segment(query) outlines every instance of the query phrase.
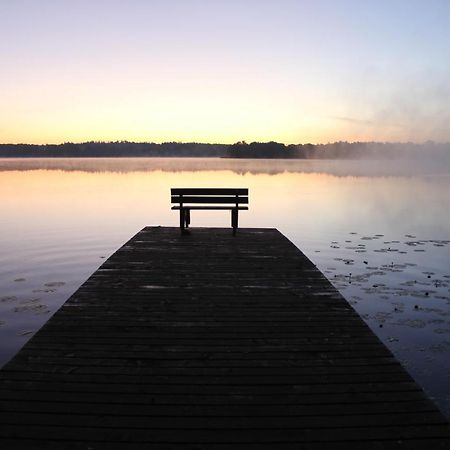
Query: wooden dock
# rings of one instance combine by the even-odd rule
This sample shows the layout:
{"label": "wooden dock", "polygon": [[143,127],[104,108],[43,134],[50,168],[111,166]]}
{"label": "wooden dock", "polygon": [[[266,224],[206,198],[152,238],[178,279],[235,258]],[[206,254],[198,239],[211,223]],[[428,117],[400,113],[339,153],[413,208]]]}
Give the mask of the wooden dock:
{"label": "wooden dock", "polygon": [[0,372],[0,449],[14,449],[246,449],[449,449],[450,427],[445,418],[344,299],[303,253],[275,229],[240,229],[234,238],[230,230],[194,228],[189,236],[181,236],[177,228],[145,227],[102,265]]}

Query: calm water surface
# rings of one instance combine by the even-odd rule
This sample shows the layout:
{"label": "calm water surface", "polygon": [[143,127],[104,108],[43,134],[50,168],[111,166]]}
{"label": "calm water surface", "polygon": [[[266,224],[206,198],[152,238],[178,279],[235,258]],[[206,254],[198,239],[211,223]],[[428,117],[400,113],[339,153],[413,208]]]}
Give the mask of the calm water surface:
{"label": "calm water surface", "polygon": [[[178,215],[170,210],[169,187],[219,186],[230,187],[248,187],[250,191],[250,211],[240,214],[240,226],[245,227],[276,227],[304,251],[342,293],[446,414],[450,417],[450,225],[450,165],[427,162],[240,160],[208,159],[0,159],[0,365],[8,361],[37,330],[107,257],[145,225],[177,226]],[[192,226],[229,226],[229,213],[216,212],[192,212]]]}

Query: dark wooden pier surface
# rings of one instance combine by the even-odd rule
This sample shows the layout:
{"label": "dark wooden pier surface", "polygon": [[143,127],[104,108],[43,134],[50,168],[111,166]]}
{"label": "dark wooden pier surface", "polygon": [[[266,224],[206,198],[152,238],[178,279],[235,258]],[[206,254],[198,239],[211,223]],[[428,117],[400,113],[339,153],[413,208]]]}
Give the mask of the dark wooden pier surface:
{"label": "dark wooden pier surface", "polygon": [[0,448],[98,449],[382,449],[394,448],[421,449],[450,449],[450,428],[445,418],[320,271],[287,239],[275,229],[240,229],[234,238],[229,229],[193,229],[190,236],[181,236],[177,228],[144,228],[96,271],[0,373]]}

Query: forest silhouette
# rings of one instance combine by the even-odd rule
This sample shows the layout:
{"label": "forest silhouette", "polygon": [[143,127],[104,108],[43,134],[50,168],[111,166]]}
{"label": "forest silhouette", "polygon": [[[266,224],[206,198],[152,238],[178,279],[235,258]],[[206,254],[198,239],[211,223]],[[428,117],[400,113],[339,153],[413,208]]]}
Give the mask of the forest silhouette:
{"label": "forest silhouette", "polygon": [[287,145],[273,141],[269,142],[254,142],[248,143],[241,141],[231,145],[227,144],[189,143],[173,142],[155,143],[120,141],[112,142],[103,142],[91,141],[82,143],[47,144],[42,145],[32,144],[0,144],[0,157],[212,157],[235,158],[326,159],[390,159],[443,157],[450,158],[450,143],[435,143],[430,141],[422,144],[410,143],[353,142],[338,142],[323,144],[293,144]]}

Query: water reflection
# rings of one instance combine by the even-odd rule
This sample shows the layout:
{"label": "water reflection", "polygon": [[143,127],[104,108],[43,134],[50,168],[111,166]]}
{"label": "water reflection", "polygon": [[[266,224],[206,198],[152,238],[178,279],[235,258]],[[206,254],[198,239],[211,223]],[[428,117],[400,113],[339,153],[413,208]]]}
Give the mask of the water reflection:
{"label": "water reflection", "polygon": [[[450,195],[450,169],[444,166],[398,167],[389,163],[384,171],[380,163],[347,161],[261,161],[213,159],[133,159],[0,160],[0,167],[0,363],[9,359],[18,349],[107,257],[146,224],[177,226],[178,215],[170,209],[170,187],[249,187],[250,211],[240,214],[240,226],[245,227],[276,227],[285,234],[313,260],[354,306],[379,336],[402,361],[416,378],[437,400],[442,408],[450,415],[450,319],[449,315],[450,255]],[[192,213],[192,226],[229,226],[229,214],[225,212],[196,212]]]}

